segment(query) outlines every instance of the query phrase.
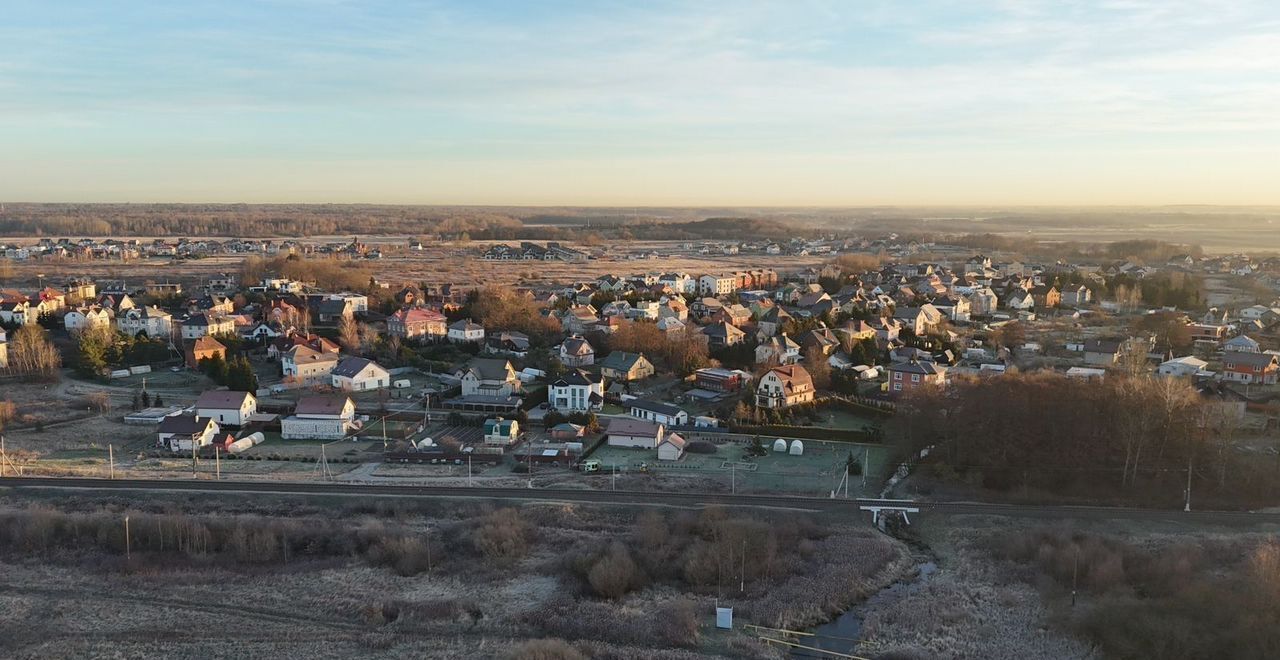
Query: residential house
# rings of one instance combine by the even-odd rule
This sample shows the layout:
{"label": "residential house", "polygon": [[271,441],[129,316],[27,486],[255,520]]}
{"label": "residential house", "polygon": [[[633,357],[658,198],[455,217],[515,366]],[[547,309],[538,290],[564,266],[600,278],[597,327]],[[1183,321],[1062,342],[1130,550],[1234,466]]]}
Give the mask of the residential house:
{"label": "residential house", "polygon": [[614,418],[609,421],[607,431],[607,445],[613,446],[652,449],[656,449],[664,434],[664,427],[660,424],[648,421],[630,418]]}
{"label": "residential house", "polygon": [[117,314],[116,321],[118,330],[123,333],[134,337],[143,336],[150,338],[169,337],[172,331],[172,318],[170,314],[151,305],[139,308],[130,308]]}
{"label": "residential house", "polygon": [[944,318],[943,314],[931,304],[927,303],[918,307],[903,307],[895,310],[894,318],[901,322],[917,336],[932,334],[940,328]]}
{"label": "residential house", "polygon": [[941,385],[945,383],[946,367],[931,361],[912,360],[890,364],[887,368],[889,375],[889,391],[895,395],[930,385]]}
{"label": "residential house", "polygon": [[485,420],[483,427],[483,438],[485,444],[507,446],[514,444],[519,438],[520,433],[518,420],[512,419],[506,419],[502,417],[496,417]]}
{"label": "residential house", "polygon": [[1245,335],[1239,335],[1228,340],[1223,343],[1222,348],[1226,352],[1262,353],[1260,343]]}
{"label": "residential house", "polygon": [[668,339],[683,336],[686,330],[686,323],[675,317],[662,317],[657,321],[656,326]]}
{"label": "residential house", "polygon": [[7,332],[2,328],[0,328],[0,369],[7,368],[9,363],[8,356]]}
{"label": "residential house", "polygon": [[1088,288],[1082,285],[1065,285],[1061,291],[1060,300],[1060,304],[1063,306],[1079,308],[1088,305],[1092,300],[1092,291]]}
{"label": "residential house", "polygon": [[771,363],[781,365],[794,364],[800,360],[800,345],[784,333],[778,336],[770,337],[758,344],[755,350],[755,364],[767,364]]}
{"label": "residential house", "polygon": [[26,300],[4,300],[0,305],[0,323],[19,326],[24,325],[35,324],[38,319],[38,312]]}
{"label": "residential house", "polygon": [[450,341],[457,343],[478,343],[483,341],[485,336],[485,330],[483,326],[474,322],[470,319],[462,319],[448,326],[447,336]]}
{"label": "residential house", "polygon": [[1223,354],[1223,378],[1229,381],[1247,384],[1262,384],[1266,385],[1275,384],[1280,373],[1280,356],[1272,353],[1256,353],[1240,351],[1229,351]]}
{"label": "residential house", "polygon": [[1157,369],[1157,374],[1162,376],[1175,377],[1193,377],[1205,371],[1208,364],[1207,362],[1193,356],[1185,356],[1168,360],[1160,364]]}
{"label": "residential house", "polygon": [[573,368],[594,365],[595,353],[594,349],[588,341],[580,335],[574,335],[564,340],[559,349],[559,360],[564,366]]}
{"label": "residential house", "polygon": [[281,437],[288,439],[336,440],[345,438],[360,427],[355,420],[355,405],[350,397],[342,395],[312,395],[300,397],[292,415],[281,420]]}
{"label": "residential house", "polygon": [[283,376],[289,381],[301,383],[307,386],[313,386],[331,383],[331,375],[340,360],[340,355],[336,352],[317,350],[306,344],[297,344],[281,354],[281,366]]}
{"label": "residential house", "polygon": [[387,330],[389,335],[399,337],[403,339],[417,338],[436,339],[447,337],[448,326],[446,317],[438,311],[419,307],[409,307],[400,309],[387,317]]}
{"label": "residential house", "polygon": [[250,416],[257,412],[257,400],[253,393],[229,390],[215,390],[202,393],[195,403],[196,412],[199,416],[213,419],[223,426],[242,426],[248,423]]}
{"label": "residential house", "polygon": [[812,401],[815,397],[815,388],[810,373],[800,365],[774,367],[761,378],[756,388],[755,400],[758,407],[771,408],[784,408]]}
{"label": "residential house", "polygon": [[640,399],[634,399],[627,402],[630,416],[640,419],[658,423],[666,427],[677,426],[684,426],[689,424],[689,416],[687,412],[673,405]]}
{"label": "residential house", "polygon": [[742,330],[724,321],[720,321],[708,325],[701,330],[702,334],[707,338],[708,344],[711,348],[722,348],[736,345],[745,341],[746,335]]}
{"label": "residential house", "polygon": [[390,372],[370,359],[355,357],[347,357],[342,359],[335,365],[330,374],[330,381],[333,388],[345,391],[366,391],[389,387],[390,383]]}
{"label": "residential house", "polygon": [[109,328],[112,324],[112,313],[106,308],[96,305],[73,309],[67,312],[63,318],[64,327],[69,332],[75,334],[99,328]]}
{"label": "residential house", "polygon": [[230,335],[235,333],[235,323],[233,319],[227,316],[211,313],[195,313],[180,321],[182,338],[186,340],[192,340],[205,336],[215,336]]}
{"label": "residential house", "polygon": [[627,382],[639,380],[653,376],[656,372],[653,364],[642,354],[613,351],[600,363],[602,375],[612,380]]}
{"label": "residential house", "polygon": [[1042,310],[1052,309],[1058,307],[1061,302],[1061,294],[1056,287],[1048,285],[1042,285],[1031,288],[1030,293],[1033,299],[1035,308]]}
{"label": "residential house", "polygon": [[185,362],[188,368],[197,369],[203,360],[218,358],[225,361],[227,349],[222,343],[210,336],[197,338],[191,345],[186,347],[185,354]]}
{"label": "residential house", "polygon": [[775,305],[764,309],[759,315],[757,322],[757,336],[762,337],[771,337],[780,333],[787,322],[794,318],[779,305]]}
{"label": "residential house", "polygon": [[218,423],[213,419],[192,413],[165,416],[157,427],[157,446],[168,449],[176,453],[190,453],[193,449],[210,445],[220,430]]}
{"label": "residential house", "polygon": [[472,360],[466,368],[457,372],[456,376],[460,379],[462,396],[510,397],[519,393],[522,386],[515,370],[508,359],[477,358]]}
{"label": "residential house", "polygon": [[840,349],[841,343],[837,334],[828,327],[819,327],[801,335],[800,344],[806,354],[810,351],[816,351],[824,357],[828,357]]}
{"label": "residential house", "polygon": [[548,391],[548,403],[551,408],[563,413],[586,412],[600,409],[603,404],[604,390],[603,379],[598,375],[592,374],[581,369],[572,369],[550,384]]}
{"label": "residential house", "polygon": [[527,355],[530,345],[529,337],[523,333],[510,330],[502,330],[486,336],[485,345],[485,353],[506,354],[521,357]]}
{"label": "residential house", "polygon": [[976,289],[968,295],[968,300],[970,304],[970,317],[989,316],[997,311],[999,299],[993,290],[989,287],[982,287]]}

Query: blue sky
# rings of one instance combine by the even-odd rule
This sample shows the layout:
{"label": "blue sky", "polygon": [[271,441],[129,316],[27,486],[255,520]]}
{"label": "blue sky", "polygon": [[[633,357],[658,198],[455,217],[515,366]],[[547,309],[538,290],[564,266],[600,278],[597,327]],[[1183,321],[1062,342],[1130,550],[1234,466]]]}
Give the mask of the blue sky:
{"label": "blue sky", "polygon": [[189,201],[531,204],[748,204],[752,205],[1280,203],[1280,4],[1270,1],[879,1],[527,2],[353,2],[326,0],[187,2],[0,1],[0,199],[8,201]]}

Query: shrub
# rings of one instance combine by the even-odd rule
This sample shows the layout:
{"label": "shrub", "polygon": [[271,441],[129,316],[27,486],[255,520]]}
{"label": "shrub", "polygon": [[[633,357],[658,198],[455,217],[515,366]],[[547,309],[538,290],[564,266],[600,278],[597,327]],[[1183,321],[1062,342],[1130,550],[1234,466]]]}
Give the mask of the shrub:
{"label": "shrub", "polygon": [[558,639],[543,639],[526,641],[509,649],[504,656],[507,660],[586,660],[587,657],[565,641]]}
{"label": "shrub", "polygon": [[689,442],[686,446],[686,451],[690,453],[699,454],[715,454],[718,450],[717,446],[711,442],[703,440]]}
{"label": "shrub", "polygon": [[473,543],[476,549],[490,559],[509,561],[522,557],[528,549],[529,537],[531,530],[529,525],[520,519],[518,512],[511,508],[505,508],[490,513],[473,537]]}
{"label": "shrub", "polygon": [[642,574],[633,560],[629,550],[620,543],[614,543],[597,559],[588,572],[588,581],[595,593],[604,598],[617,599],[642,584]]}

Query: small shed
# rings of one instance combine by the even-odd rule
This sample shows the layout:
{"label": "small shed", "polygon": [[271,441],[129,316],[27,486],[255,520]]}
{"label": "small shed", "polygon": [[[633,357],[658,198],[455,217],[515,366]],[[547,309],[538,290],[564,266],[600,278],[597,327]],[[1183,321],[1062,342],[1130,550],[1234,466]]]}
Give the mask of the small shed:
{"label": "small shed", "polygon": [[679,461],[683,456],[685,451],[686,441],[679,435],[675,433],[668,433],[664,439],[659,444],[657,448],[657,459],[663,461]]}
{"label": "small shed", "polygon": [[792,440],[789,451],[789,455],[798,456],[803,455],[804,451],[804,445],[800,440],[796,439],[797,440]]}
{"label": "small shed", "polygon": [[773,446],[773,451],[779,453],[785,453],[788,449],[786,441],[783,439],[779,438],[774,441]]}

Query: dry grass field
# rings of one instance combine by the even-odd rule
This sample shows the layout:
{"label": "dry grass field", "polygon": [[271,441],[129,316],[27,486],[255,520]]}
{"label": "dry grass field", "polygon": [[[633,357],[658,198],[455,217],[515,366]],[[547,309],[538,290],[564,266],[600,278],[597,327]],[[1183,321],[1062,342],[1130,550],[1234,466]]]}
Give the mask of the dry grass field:
{"label": "dry grass field", "polygon": [[[797,627],[814,624],[894,581],[910,564],[902,545],[853,523],[776,514],[535,504],[507,510],[472,501],[410,504],[404,502],[175,498],[167,501],[50,496],[33,501],[9,496],[0,501],[0,569],[7,575],[0,596],[0,656],[15,658],[144,657],[188,658],[291,657],[529,658],[530,644],[572,649],[551,658],[780,658],[744,631],[717,631],[713,625],[714,602],[735,606],[738,620]],[[130,553],[125,555],[123,516],[130,516]]]}
{"label": "dry grass field", "polygon": [[[357,261],[384,281],[436,284],[449,283],[465,286],[494,284],[534,286],[590,280],[606,274],[624,275],[647,272],[685,271],[694,275],[763,268],[789,271],[822,264],[828,259],[818,256],[790,256],[747,254],[729,256],[701,255],[682,249],[683,241],[639,241],[610,245],[611,253],[619,255],[578,262],[550,261],[488,261],[478,258],[485,247],[496,242],[519,243],[515,241],[473,241],[465,244],[439,243],[430,245],[422,251],[411,252],[404,248],[407,237],[361,237],[368,245],[387,245],[384,259]],[[147,282],[181,282],[188,286],[195,286],[222,272],[237,272],[247,255],[219,255],[196,260],[173,260],[166,258],[151,258],[126,261],[97,260],[53,262],[31,261],[10,261],[11,276],[3,283],[7,286],[31,287],[37,284],[42,273],[48,281],[75,275],[110,280],[125,280],[140,286]],[[652,259],[626,259],[625,252],[655,251],[663,257]]]}

